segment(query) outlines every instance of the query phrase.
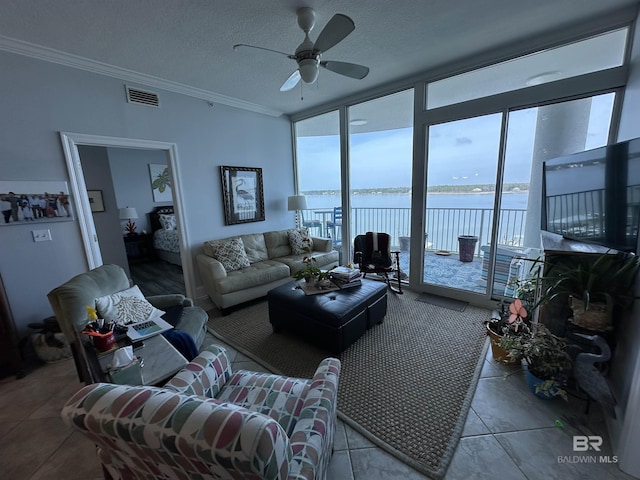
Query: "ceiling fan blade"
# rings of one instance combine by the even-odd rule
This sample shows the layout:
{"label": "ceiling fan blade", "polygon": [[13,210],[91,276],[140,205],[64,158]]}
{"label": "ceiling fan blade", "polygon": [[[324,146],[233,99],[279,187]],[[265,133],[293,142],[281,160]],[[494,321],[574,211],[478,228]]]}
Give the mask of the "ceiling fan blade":
{"label": "ceiling fan blade", "polygon": [[295,60],[296,56],[292,54],[288,54],[288,53],[275,50],[267,48],[256,46],[245,44],[237,44],[233,46],[233,50],[236,51],[240,48],[249,48],[258,49],[275,53],[280,54],[286,56],[291,59]]}
{"label": "ceiling fan blade", "polygon": [[300,80],[300,75],[299,70],[296,69],[288,78],[283,84],[280,88],[280,92],[288,91],[292,89],[297,85]]}
{"label": "ceiling fan blade", "polygon": [[320,33],[314,45],[314,49],[322,53],[327,51],[341,41],[355,29],[355,24],[350,18],[342,14],[335,14]]}
{"label": "ceiling fan blade", "polygon": [[336,73],[357,79],[362,79],[366,77],[369,72],[369,68],[361,65],[351,63],[334,61],[321,61],[320,65],[325,68]]}

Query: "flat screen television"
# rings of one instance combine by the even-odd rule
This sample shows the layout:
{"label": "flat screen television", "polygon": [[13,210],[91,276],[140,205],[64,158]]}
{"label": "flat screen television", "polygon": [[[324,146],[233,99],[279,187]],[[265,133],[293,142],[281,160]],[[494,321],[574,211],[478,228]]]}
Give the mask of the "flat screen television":
{"label": "flat screen television", "polygon": [[566,238],[593,243],[621,251],[637,253],[638,234],[640,221],[640,138],[545,161],[543,168],[543,190],[542,229],[561,235]]}

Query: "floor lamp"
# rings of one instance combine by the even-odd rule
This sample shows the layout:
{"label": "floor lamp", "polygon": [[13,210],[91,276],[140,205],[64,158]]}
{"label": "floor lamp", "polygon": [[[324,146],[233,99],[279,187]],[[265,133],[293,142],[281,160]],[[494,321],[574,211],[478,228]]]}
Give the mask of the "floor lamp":
{"label": "floor lamp", "polygon": [[298,212],[307,209],[307,204],[306,197],[303,195],[288,196],[288,211],[296,211],[296,227],[300,227]]}

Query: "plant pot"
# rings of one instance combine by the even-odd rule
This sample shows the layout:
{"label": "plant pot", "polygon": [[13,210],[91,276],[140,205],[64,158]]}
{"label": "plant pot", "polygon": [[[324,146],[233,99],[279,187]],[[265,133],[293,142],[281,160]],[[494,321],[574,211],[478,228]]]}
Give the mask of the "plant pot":
{"label": "plant pot", "polygon": [[478,236],[462,235],[458,236],[459,248],[459,260],[462,262],[473,262],[475,250],[476,245],[478,241]]}
{"label": "plant pot", "polygon": [[502,336],[496,333],[489,328],[489,324],[486,322],[487,335],[489,335],[493,358],[497,361],[501,363],[511,364],[519,362],[521,359],[512,358],[506,350],[499,346]]}
{"label": "plant pot", "polygon": [[551,386],[550,388],[537,391],[540,385],[544,384],[545,380],[542,379],[534,375],[531,371],[527,369],[525,375],[526,380],[529,387],[532,393],[539,398],[547,400],[551,400],[556,398],[561,390],[562,390],[560,386]]}
{"label": "plant pot", "polygon": [[570,295],[569,300],[569,304],[573,312],[573,318],[568,319],[570,322],[583,328],[590,330],[603,332],[611,329],[612,325],[610,312],[608,311],[606,303],[600,302],[590,302],[588,310],[585,310],[584,301]]}

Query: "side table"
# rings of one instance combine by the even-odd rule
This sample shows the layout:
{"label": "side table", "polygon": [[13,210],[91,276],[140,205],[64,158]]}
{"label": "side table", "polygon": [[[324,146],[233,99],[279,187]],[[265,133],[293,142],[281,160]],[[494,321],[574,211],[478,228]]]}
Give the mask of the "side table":
{"label": "side table", "polygon": [[[143,385],[157,385],[164,382],[174,375],[188,363],[185,357],[180,354],[166,339],[163,335],[159,334],[144,340],[144,346],[134,350],[134,355],[143,358],[142,375],[142,381]],[[99,362],[103,372],[106,376],[114,354],[110,352],[99,357]]]}
{"label": "side table", "polygon": [[153,260],[155,256],[155,252],[153,245],[152,234],[144,234],[124,235],[124,240],[127,257],[130,263],[134,263]]}

